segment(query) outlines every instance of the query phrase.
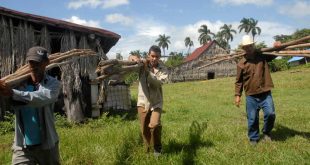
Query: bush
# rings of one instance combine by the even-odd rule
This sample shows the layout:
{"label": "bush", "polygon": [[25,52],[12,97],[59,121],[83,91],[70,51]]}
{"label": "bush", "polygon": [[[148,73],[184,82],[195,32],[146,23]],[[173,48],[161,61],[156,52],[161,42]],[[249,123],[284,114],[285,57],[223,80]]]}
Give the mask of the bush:
{"label": "bush", "polygon": [[131,73],[127,75],[126,75],[125,79],[125,83],[129,85],[132,85],[133,82],[137,81],[139,76],[137,72],[133,72]]}
{"label": "bush", "polygon": [[14,114],[12,113],[6,113],[4,117],[4,121],[0,122],[0,135],[3,135],[10,132],[14,131],[15,124],[14,121]]}
{"label": "bush", "polygon": [[61,115],[57,113],[56,112],[55,119],[55,124],[57,127],[66,128],[70,128],[74,125],[68,121],[66,117]]}
{"label": "bush", "polygon": [[282,71],[287,70],[291,67],[290,66],[288,62],[287,63],[288,59],[276,59],[268,63],[270,68],[271,72]]}

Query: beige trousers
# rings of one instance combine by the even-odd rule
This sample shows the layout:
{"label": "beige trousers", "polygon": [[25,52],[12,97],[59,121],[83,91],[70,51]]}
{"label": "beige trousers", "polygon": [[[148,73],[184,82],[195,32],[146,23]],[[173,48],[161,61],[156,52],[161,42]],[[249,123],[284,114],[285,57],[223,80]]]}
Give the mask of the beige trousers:
{"label": "beige trousers", "polygon": [[153,147],[155,152],[161,152],[162,145],[161,142],[161,133],[162,127],[160,123],[160,119],[162,110],[159,108],[157,108],[152,111],[145,111],[144,107],[138,107],[138,111],[140,123],[141,131],[143,139],[146,149],[147,153],[149,151],[151,147]]}

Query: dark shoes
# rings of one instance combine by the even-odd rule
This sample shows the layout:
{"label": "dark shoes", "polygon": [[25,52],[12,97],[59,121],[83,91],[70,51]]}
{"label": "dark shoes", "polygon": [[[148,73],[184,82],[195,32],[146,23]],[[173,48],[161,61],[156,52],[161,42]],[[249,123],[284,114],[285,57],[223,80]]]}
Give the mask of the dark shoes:
{"label": "dark shoes", "polygon": [[157,158],[161,156],[162,152],[161,145],[160,147],[156,147],[156,150],[154,147],[154,153],[153,153],[155,158]]}
{"label": "dark shoes", "polygon": [[270,135],[268,134],[264,134],[262,140],[263,138],[263,141],[267,142],[271,142],[272,140]]}
{"label": "dark shoes", "polygon": [[[261,140],[261,141],[266,142],[271,142],[272,140],[272,139],[270,135],[271,134],[264,134]],[[252,146],[256,146],[258,144],[258,140],[250,140],[250,145]]]}
{"label": "dark shoes", "polygon": [[254,140],[250,140],[250,145],[252,146],[256,146],[258,143],[258,141]]}
{"label": "dark shoes", "polygon": [[155,158],[157,158],[161,156],[161,152],[154,151],[154,153],[153,153]]}

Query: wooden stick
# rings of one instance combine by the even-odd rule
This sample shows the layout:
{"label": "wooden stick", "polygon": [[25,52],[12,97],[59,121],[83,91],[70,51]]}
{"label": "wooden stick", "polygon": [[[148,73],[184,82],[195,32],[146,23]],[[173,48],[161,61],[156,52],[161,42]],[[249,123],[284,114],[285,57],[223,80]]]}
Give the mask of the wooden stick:
{"label": "wooden stick", "polygon": [[[23,75],[18,77],[14,77],[7,80],[6,83],[11,86],[14,86],[24,81],[28,78],[30,77],[31,73],[27,73]],[[58,63],[53,63],[49,65],[46,67],[46,71],[50,70],[55,67],[59,67],[59,66],[68,64],[76,60],[71,60],[69,61]]]}
{"label": "wooden stick", "polygon": [[233,59],[236,58],[241,57],[245,55],[244,53],[239,53],[241,54],[236,54],[232,56],[228,57],[229,56],[224,56],[224,58],[222,59],[217,60],[219,61],[215,61],[210,63],[197,68],[198,70],[203,68],[217,63],[220,62]]}
{"label": "wooden stick", "polygon": [[289,50],[285,51],[280,51],[277,53],[282,54],[310,54],[310,50],[294,50],[290,51]]}
{"label": "wooden stick", "polygon": [[287,56],[302,57],[310,57],[310,54],[283,54],[271,52],[263,52],[264,55],[269,55],[282,56],[286,57]]}
{"label": "wooden stick", "polygon": [[[88,49],[85,50],[81,49],[74,49],[74,50],[63,53],[62,54],[62,55],[65,54],[65,56],[61,56],[55,59],[50,61],[50,63],[46,68],[46,70],[49,70],[54,67],[67,64],[75,60],[71,60],[64,62],[58,62],[60,61],[74,56],[78,56],[79,58],[84,57],[92,56],[96,54],[96,53]],[[4,77],[0,80],[3,80],[10,85],[15,85],[23,81],[29,77],[30,75],[30,69],[28,64],[23,66],[15,72],[14,73]],[[58,52],[57,55],[58,57]]]}
{"label": "wooden stick", "polygon": [[114,59],[109,60],[101,61],[100,61],[98,65],[99,66],[103,66],[112,64],[115,65],[119,64],[122,65],[133,65],[139,63],[136,61],[120,60]]}
{"label": "wooden stick", "polygon": [[298,44],[303,42],[304,41],[310,40],[310,35],[309,35],[305,37],[303,37],[303,38],[292,41],[285,43],[281,44],[281,46],[279,47],[263,48],[261,50],[262,52],[266,52],[277,51],[285,48],[289,46]]}
{"label": "wooden stick", "polygon": [[286,47],[285,49],[290,49],[299,48],[303,48],[310,47],[310,43],[306,43],[304,44],[299,44]]}
{"label": "wooden stick", "polygon": [[73,54],[73,53],[68,54],[64,56],[61,56],[57,58],[50,61],[51,63],[58,62],[70,57],[77,56],[91,56],[91,55],[95,56],[96,54],[95,52],[91,51],[80,51],[82,52],[77,52]]}
{"label": "wooden stick", "polygon": [[98,77],[95,79],[99,81],[105,79],[111,76],[112,75],[102,75]]}

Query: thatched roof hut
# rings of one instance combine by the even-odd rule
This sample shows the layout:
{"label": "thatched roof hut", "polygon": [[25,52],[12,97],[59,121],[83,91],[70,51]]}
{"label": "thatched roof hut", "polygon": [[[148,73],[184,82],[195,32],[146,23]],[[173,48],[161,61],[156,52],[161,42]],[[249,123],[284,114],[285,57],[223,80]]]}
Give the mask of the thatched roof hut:
{"label": "thatched roof hut", "polygon": [[0,62],[0,78],[9,74],[13,73],[16,69],[25,64],[26,54],[27,50],[31,47],[37,45],[45,47],[50,53],[63,52],[76,48],[86,49],[92,49],[98,53],[98,57],[80,59],[73,63],[62,68],[56,69],[51,73],[62,80],[64,95],[68,103],[66,106],[67,113],[71,113],[80,112],[80,115],[90,115],[88,111],[92,109],[92,105],[90,97],[90,87],[89,80],[97,76],[93,73],[100,59],[107,59],[106,53],[117,43],[121,36],[108,30],[84,26],[61,20],[25,13],[1,7],[0,8]]}
{"label": "thatched roof hut", "polygon": [[171,70],[169,77],[170,81],[174,82],[183,81],[202,80],[211,79],[215,78],[220,77],[232,76],[236,74],[236,61],[234,60],[220,62],[206,67],[202,67],[213,62],[207,59],[215,56],[220,54],[224,55],[228,52],[224,49],[214,40],[214,41],[209,42],[196,49],[185,59],[183,63],[176,67]]}

